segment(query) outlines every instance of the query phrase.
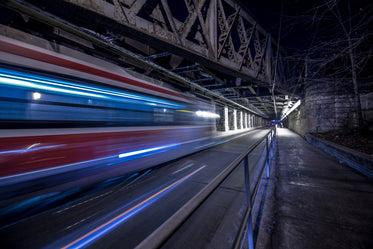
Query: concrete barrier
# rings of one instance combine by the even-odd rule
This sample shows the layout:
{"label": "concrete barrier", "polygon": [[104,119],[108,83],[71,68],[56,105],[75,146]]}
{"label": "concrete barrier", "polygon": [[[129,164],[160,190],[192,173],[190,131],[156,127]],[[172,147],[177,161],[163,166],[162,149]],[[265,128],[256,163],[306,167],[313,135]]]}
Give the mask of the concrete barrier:
{"label": "concrete barrier", "polygon": [[373,178],[373,156],[368,155],[348,148],[313,136],[309,134],[305,134],[305,139],[310,143],[326,152],[335,157],[342,162],[346,163],[347,165],[351,167],[370,178]]}

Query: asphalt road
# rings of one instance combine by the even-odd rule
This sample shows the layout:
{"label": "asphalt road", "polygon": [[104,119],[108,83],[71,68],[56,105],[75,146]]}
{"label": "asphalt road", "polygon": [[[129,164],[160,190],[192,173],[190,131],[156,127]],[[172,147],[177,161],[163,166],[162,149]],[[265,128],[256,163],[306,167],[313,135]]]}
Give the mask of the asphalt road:
{"label": "asphalt road", "polygon": [[[174,161],[156,168],[104,182],[62,205],[11,224],[7,224],[0,228],[0,248],[134,248],[204,187],[236,158],[267,133],[269,129],[260,129],[251,131],[235,139],[225,143]],[[162,247],[167,248],[224,248],[232,242],[242,218],[246,202],[245,195],[245,186],[243,174],[243,167],[238,167],[228,179],[198,209]],[[255,167],[263,157],[263,149],[266,144],[262,143],[249,157],[250,177],[255,179],[259,169]],[[251,190],[256,182],[251,180]]]}

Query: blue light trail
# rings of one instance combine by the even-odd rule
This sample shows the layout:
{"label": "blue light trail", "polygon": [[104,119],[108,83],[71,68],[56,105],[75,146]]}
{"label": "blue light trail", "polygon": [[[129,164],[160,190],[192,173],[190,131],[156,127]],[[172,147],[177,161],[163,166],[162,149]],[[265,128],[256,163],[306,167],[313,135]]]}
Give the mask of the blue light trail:
{"label": "blue light trail", "polygon": [[153,154],[169,150],[173,149],[181,145],[179,144],[171,144],[167,145],[155,147],[144,149],[132,151],[124,153],[118,155],[119,158],[125,158],[129,160],[149,155],[149,154]]}
{"label": "blue light trail", "polygon": [[107,222],[94,229],[65,246],[61,249],[68,249],[75,248],[73,249],[83,248],[94,242],[132,217],[165,195],[174,188],[182,183],[186,180],[194,175],[205,167],[207,166],[204,165],[199,168],[180,179],[169,185],[131,208],[113,218]]}
{"label": "blue light trail", "polygon": [[116,91],[106,88],[102,88],[89,86],[75,83],[63,80],[60,80],[47,77],[30,74],[6,69],[0,68],[0,83],[5,85],[24,88],[35,91],[35,90],[76,96],[121,102],[136,104],[142,104],[166,108],[178,109],[185,107],[184,105],[170,101],[160,99],[152,97],[121,91]]}

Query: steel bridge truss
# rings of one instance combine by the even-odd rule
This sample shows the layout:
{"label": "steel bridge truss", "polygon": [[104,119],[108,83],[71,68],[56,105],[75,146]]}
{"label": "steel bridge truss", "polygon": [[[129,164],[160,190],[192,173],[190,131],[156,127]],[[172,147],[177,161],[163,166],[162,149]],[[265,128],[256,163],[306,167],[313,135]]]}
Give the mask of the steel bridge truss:
{"label": "steel bridge truss", "polygon": [[[14,0],[9,2],[32,4],[61,18],[81,27],[86,31],[100,36],[110,44],[118,44],[134,51],[142,55],[143,60],[159,63],[171,72],[182,76],[201,87],[240,104],[252,108],[268,117],[273,117],[276,109],[280,112],[290,101],[287,96],[293,92],[296,67],[284,59],[287,55],[261,26],[235,0],[58,0],[54,1],[38,0],[32,0],[26,1]],[[271,90],[274,83],[276,86],[275,91]],[[150,76],[150,70],[147,66],[147,72]],[[190,86],[190,90],[196,87]]]}
{"label": "steel bridge truss", "polygon": [[[230,72],[238,73],[243,78],[254,80],[270,84],[273,77],[274,56],[278,47],[269,34],[248,15],[235,1],[228,0],[117,0],[65,0],[110,19],[127,28],[126,30],[138,35],[143,33],[154,39],[163,41],[183,55],[191,54],[206,64]],[[284,70],[282,56],[280,52],[279,68]],[[286,72],[279,70],[278,75],[284,76]]]}

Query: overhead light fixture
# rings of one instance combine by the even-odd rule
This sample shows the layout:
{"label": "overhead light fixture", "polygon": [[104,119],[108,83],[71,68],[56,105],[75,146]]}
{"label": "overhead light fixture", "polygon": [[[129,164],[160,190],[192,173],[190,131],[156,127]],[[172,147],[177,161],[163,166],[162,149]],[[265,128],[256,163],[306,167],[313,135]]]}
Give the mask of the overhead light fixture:
{"label": "overhead light fixture", "polygon": [[300,100],[298,100],[293,106],[291,109],[285,111],[282,117],[281,116],[281,120],[282,120],[286,117],[298,107],[303,102]]}

